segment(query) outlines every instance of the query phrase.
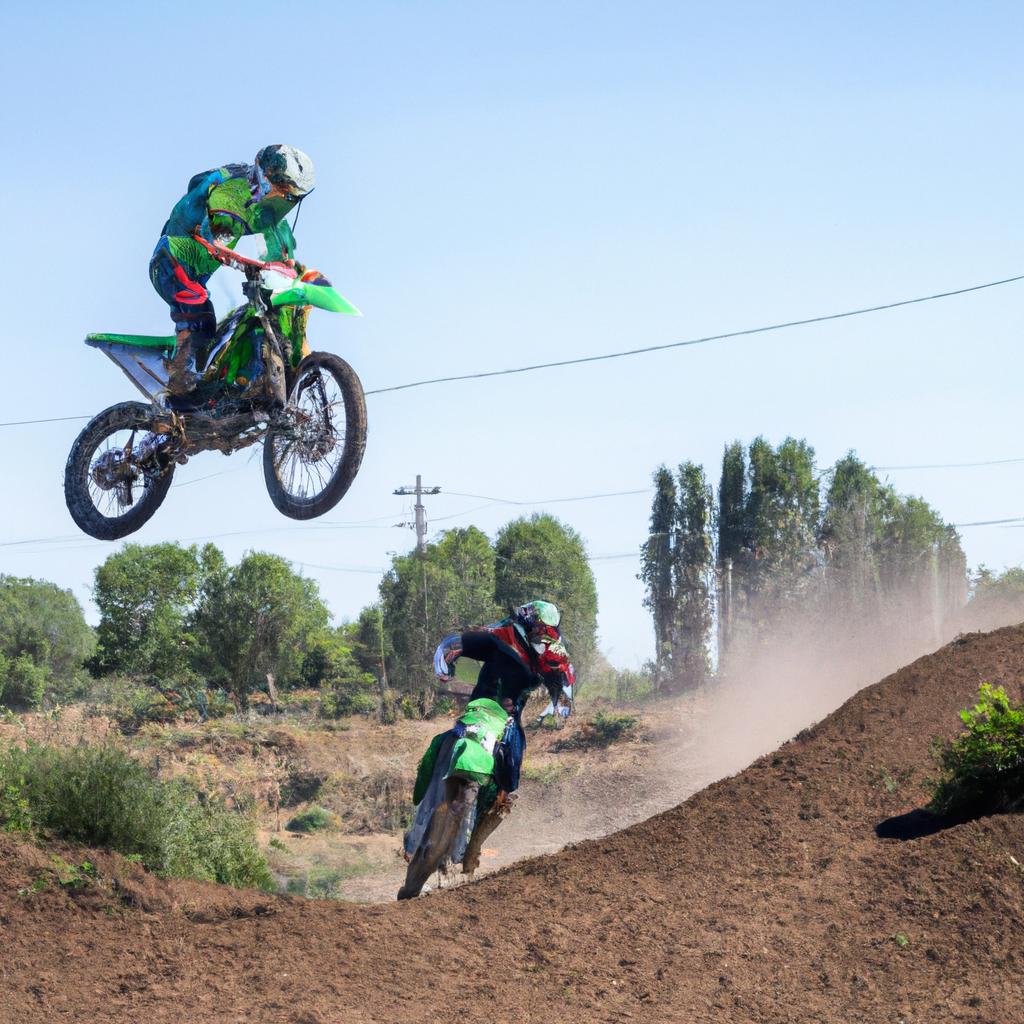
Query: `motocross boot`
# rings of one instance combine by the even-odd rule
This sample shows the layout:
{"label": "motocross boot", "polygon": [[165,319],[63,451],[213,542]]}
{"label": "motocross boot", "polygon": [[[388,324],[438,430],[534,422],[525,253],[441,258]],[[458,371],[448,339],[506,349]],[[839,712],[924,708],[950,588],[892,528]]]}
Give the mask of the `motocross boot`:
{"label": "motocross boot", "polygon": [[184,329],[177,332],[175,349],[171,358],[164,361],[168,373],[167,392],[170,397],[182,399],[195,390],[197,379],[194,369],[195,363],[192,353],[192,337],[195,332],[191,329]]}
{"label": "motocross boot", "polygon": [[181,411],[193,408],[200,403],[200,397],[196,392],[200,378],[196,371],[205,361],[215,329],[215,319],[204,314],[185,324],[179,324],[174,352],[171,358],[164,361],[168,374],[168,380],[166,389],[167,403],[170,408]]}

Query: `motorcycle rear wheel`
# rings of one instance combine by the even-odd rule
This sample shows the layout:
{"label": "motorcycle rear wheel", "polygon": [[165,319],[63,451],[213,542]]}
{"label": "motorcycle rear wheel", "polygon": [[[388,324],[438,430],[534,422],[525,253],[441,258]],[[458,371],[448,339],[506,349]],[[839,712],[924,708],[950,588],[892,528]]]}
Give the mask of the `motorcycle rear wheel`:
{"label": "motorcycle rear wheel", "polygon": [[162,503],[172,482],[174,462],[157,475],[148,476],[140,472],[134,473],[121,484],[105,489],[100,487],[93,477],[93,466],[104,454],[124,448],[129,442],[135,447],[152,429],[153,407],[140,402],[123,402],[110,407],[95,416],[81,432],[73,445],[66,464],[64,486],[66,503],[73,520],[87,534],[99,540],[115,540],[134,532],[150,519]]}
{"label": "motorcycle rear wheel", "polygon": [[367,427],[365,403],[362,386],[354,370],[341,358],[331,353],[313,352],[302,361],[295,372],[283,419],[283,426],[271,426],[264,441],[263,466],[267,489],[274,506],[287,517],[302,520],[314,518],[332,509],[349,489],[359,469],[365,448]]}
{"label": "motorcycle rear wheel", "polygon": [[396,895],[398,900],[412,899],[418,895],[431,875],[443,865],[446,858],[450,855],[466,816],[471,810],[478,796],[479,784],[465,779],[448,779],[446,800],[437,806],[431,819],[429,828],[408,866],[405,883]]}

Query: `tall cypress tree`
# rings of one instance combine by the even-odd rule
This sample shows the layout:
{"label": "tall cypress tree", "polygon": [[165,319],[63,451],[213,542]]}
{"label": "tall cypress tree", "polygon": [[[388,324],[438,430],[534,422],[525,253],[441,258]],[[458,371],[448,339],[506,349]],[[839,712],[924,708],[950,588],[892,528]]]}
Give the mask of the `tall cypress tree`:
{"label": "tall cypress tree", "polygon": [[643,604],[652,611],[655,634],[655,662],[656,682],[658,686],[674,675],[672,638],[675,615],[675,600],[673,568],[675,540],[677,489],[672,473],[663,465],[654,472],[655,493],[652,503],[648,538],[642,548],[642,565],[639,577],[645,584],[646,594]]}
{"label": "tall cypress tree", "polygon": [[718,556],[720,564],[730,558],[735,559],[743,547],[744,539],[744,504],[746,496],[745,476],[746,468],[743,448],[738,439],[724,449],[722,463],[722,470],[718,493]]}
{"label": "tall cypress tree", "polygon": [[709,642],[713,618],[713,544],[712,539],[713,495],[702,468],[689,461],[678,467],[678,498],[676,506],[676,539],[673,573],[675,596],[675,619],[673,663],[674,670],[673,685],[681,689],[689,689],[704,684],[710,670]]}

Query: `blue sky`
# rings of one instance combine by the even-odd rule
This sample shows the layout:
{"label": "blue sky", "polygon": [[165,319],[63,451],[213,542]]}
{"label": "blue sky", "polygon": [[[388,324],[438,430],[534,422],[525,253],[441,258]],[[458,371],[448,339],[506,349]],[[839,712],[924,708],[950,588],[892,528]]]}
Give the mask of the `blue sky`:
{"label": "blue sky", "polygon": [[[324,271],[366,314],[359,322],[315,312],[310,340],[349,359],[368,389],[419,379],[637,347],[906,298],[1021,273],[1022,10],[1017,4],[315,3],[176,6],[174,14],[122,4],[52,4],[5,13],[0,55],[17,95],[0,113],[8,157],[2,204],[9,240],[1,421],[90,413],[133,396],[119,372],[80,340],[93,329],[165,333],[170,320],[147,279],[147,260],[166,216],[192,174],[284,140],[312,154],[320,182],[298,221],[299,257]],[[215,538],[232,559],[252,548],[275,551],[307,567],[340,619],[374,598],[378,571],[412,543],[405,500],[390,493],[419,474],[446,490],[524,501],[644,488],[659,462],[701,461],[715,480],[723,445],[736,438],[806,436],[825,466],[851,448],[877,466],[1019,458],[1020,316],[1024,284],[887,313],[618,361],[370,397],[367,459],[348,497],[327,517],[304,526],[279,517],[264,492],[258,459],[204,455],[180,471],[166,504],[135,541]],[[81,422],[0,429],[2,571],[57,580],[88,602],[92,570],[112,548],[79,535],[62,505],[62,464]],[[599,585],[601,641],[616,663],[636,666],[653,645],[633,557],[646,535],[647,495],[518,508],[443,493],[427,503],[433,530],[473,523],[492,534],[513,515],[548,507],[586,537]],[[973,469],[889,472],[898,490],[923,495],[952,523],[1022,515],[1022,463]],[[998,567],[1023,561],[1024,530],[989,527],[962,531],[969,561]],[[228,309],[238,284],[222,269],[211,286],[219,312]]]}

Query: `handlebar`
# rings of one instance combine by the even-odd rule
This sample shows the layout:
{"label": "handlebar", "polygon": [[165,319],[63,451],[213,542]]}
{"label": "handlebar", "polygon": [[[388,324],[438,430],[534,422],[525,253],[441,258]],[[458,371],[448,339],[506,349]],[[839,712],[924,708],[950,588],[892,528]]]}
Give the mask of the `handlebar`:
{"label": "handlebar", "polygon": [[192,236],[214,259],[227,266],[231,266],[243,272],[247,278],[254,278],[264,271],[268,271],[276,273],[287,278],[294,279],[298,277],[298,273],[293,266],[283,262],[273,261],[264,262],[240,255],[225,247],[209,241],[196,231]]}

